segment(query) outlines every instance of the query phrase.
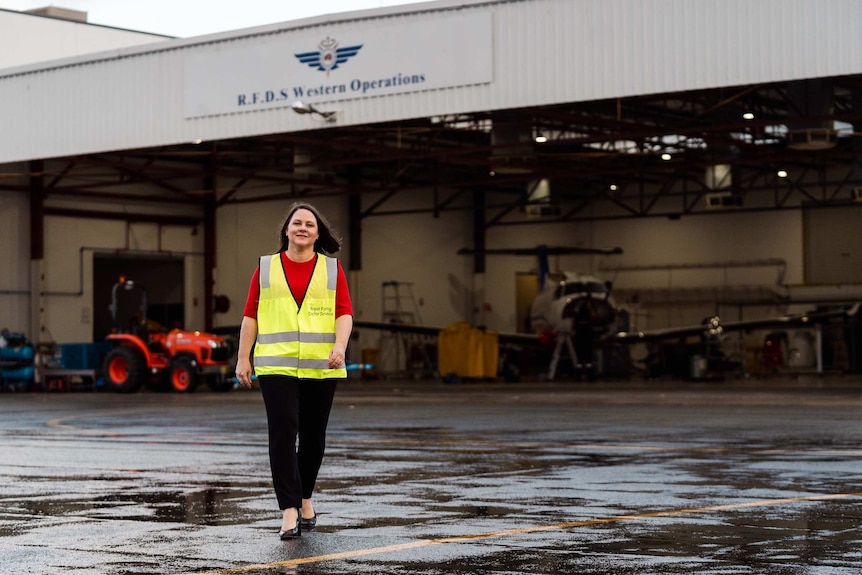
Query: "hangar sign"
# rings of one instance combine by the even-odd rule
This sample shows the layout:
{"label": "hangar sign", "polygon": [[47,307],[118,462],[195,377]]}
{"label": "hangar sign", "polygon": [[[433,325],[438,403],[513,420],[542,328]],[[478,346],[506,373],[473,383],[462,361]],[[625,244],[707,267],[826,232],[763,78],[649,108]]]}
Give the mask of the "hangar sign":
{"label": "hangar sign", "polygon": [[493,81],[492,26],[491,13],[444,16],[419,22],[359,29],[315,27],[311,29],[249,38],[247,44],[227,43],[206,46],[202,52],[188,54],[184,61],[184,117],[189,118],[286,107],[298,100],[308,103],[330,102],[487,83]]}

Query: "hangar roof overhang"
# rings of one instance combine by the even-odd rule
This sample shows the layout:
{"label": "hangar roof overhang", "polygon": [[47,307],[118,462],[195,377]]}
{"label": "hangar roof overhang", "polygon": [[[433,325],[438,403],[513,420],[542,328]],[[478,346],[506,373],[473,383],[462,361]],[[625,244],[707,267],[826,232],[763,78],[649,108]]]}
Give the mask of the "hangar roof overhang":
{"label": "hangar roof overhang", "polygon": [[[50,160],[43,164],[46,198],[114,200],[152,204],[201,204],[212,190],[216,205],[301,199],[332,195],[367,194],[365,216],[404,213],[401,209],[387,207],[387,201],[400,194],[434,190],[424,203],[409,210],[433,212],[472,209],[475,191],[484,193],[489,225],[654,216],[671,217],[717,212],[716,207],[744,211],[838,206],[853,203],[862,180],[862,148],[856,126],[861,122],[862,75],[801,81],[802,88],[813,83],[829,92],[831,105],[820,113],[804,113],[793,99],[794,84],[764,84],[435,117],[359,126],[323,127],[318,130],[93,154]],[[534,205],[551,207],[540,220],[523,216]],[[543,180],[551,184],[550,197],[536,197],[536,189]],[[1,189],[27,191],[28,185],[5,183]],[[724,165],[730,172],[715,171]]]}

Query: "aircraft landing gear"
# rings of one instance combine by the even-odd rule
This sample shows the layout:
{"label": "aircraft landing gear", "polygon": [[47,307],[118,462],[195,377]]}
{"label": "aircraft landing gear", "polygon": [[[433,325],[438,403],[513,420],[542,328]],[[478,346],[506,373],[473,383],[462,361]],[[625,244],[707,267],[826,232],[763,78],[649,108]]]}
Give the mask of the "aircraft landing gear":
{"label": "aircraft landing gear", "polygon": [[597,378],[597,366],[594,362],[579,363],[579,357],[576,351],[576,346],[573,342],[571,333],[565,332],[557,333],[557,341],[549,367],[547,379],[550,381],[554,379],[564,347],[568,352],[571,358],[574,369],[574,377],[576,381],[585,381],[594,382]]}
{"label": "aircraft landing gear", "polygon": [[572,335],[570,331],[558,331],[556,334],[557,338],[555,347],[549,367],[547,378],[550,381],[554,379],[557,367],[562,354],[564,345],[567,349],[574,365],[577,367],[578,363],[577,356],[572,339]]}

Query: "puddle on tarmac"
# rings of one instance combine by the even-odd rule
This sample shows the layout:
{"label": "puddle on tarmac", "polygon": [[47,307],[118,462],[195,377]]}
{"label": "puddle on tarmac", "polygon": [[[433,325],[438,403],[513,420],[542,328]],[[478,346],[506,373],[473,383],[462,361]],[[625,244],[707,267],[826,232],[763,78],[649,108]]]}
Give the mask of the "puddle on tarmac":
{"label": "puddle on tarmac", "polygon": [[[183,523],[196,525],[217,526],[246,524],[259,519],[258,513],[247,508],[247,502],[260,496],[261,492],[222,486],[197,489],[189,492],[170,491],[148,492],[141,491],[112,493],[89,499],[50,499],[40,500],[30,499],[15,501],[13,505],[25,514],[56,517],[68,517],[85,516],[91,518],[107,518],[119,520]],[[7,533],[0,531],[0,535],[15,535],[14,530]]]}
{"label": "puddle on tarmac", "polygon": [[[452,428],[439,426],[425,426],[375,427],[363,426],[361,427],[352,427],[347,430],[354,443],[357,437],[364,437],[366,443],[372,444],[382,440],[385,445],[399,445],[398,449],[414,449],[419,445],[437,446],[455,443],[461,444],[464,440],[455,435]],[[332,440],[336,443],[338,438],[333,434]]]}
{"label": "puddle on tarmac", "polygon": [[474,517],[492,517],[505,516],[520,512],[516,510],[502,507],[486,506],[481,506],[469,507],[465,509],[465,514]]}
{"label": "puddle on tarmac", "polygon": [[603,541],[599,540],[590,545],[590,551],[612,558],[637,554],[650,559],[685,561],[707,560],[716,564],[759,566],[765,574],[770,568],[810,565],[813,557],[826,574],[830,566],[841,572],[855,564],[856,559],[846,556],[847,549],[858,549],[862,540],[862,511],[854,505],[828,505],[816,505],[797,514],[784,514],[780,517],[763,514],[733,513],[722,521],[704,522],[675,522],[669,525],[627,527],[625,537]]}

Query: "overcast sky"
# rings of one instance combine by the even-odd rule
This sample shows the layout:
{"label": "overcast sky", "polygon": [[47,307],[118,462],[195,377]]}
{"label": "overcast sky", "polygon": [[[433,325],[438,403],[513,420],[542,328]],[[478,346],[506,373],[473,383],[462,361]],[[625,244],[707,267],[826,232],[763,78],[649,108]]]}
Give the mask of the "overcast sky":
{"label": "overcast sky", "polygon": [[305,18],[313,16],[416,3],[423,0],[237,0],[226,2],[215,0],[0,0],[0,8],[21,11],[48,6],[68,8],[87,12],[90,23],[179,37],[189,37]]}

